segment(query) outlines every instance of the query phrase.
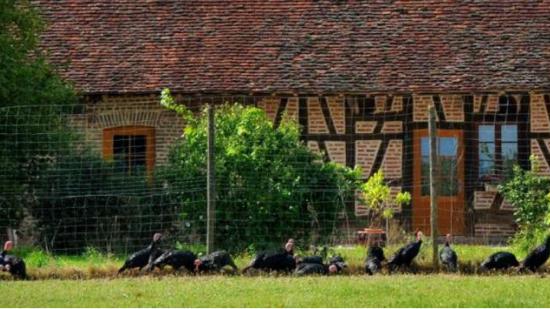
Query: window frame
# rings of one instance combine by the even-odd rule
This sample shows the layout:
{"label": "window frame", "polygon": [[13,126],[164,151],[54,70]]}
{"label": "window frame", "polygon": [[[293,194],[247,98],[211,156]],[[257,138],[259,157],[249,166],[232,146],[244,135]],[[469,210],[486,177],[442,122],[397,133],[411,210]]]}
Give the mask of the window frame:
{"label": "window frame", "polygon": [[146,172],[150,177],[152,174],[155,162],[156,151],[155,132],[155,128],[148,126],[122,126],[118,127],[107,128],[103,129],[103,158],[106,160],[114,160],[114,135],[139,136],[145,136],[146,146],[146,155],[145,153],[146,161]]}
{"label": "window frame", "polygon": [[[504,163],[502,149],[503,142],[504,143],[507,144],[516,143],[516,164],[521,164],[520,150],[522,146],[520,138],[521,127],[521,123],[489,122],[483,122],[479,123],[476,123],[475,128],[476,143],[475,144],[475,156],[477,165],[476,174],[477,181],[486,182],[492,182],[505,180],[506,176],[504,170]],[[492,142],[494,145],[494,155],[493,164],[494,172],[490,174],[480,175],[480,145],[483,143],[492,143],[490,142],[481,142],[479,128],[482,126],[494,126],[494,141]],[[502,134],[502,126],[516,126],[516,138],[515,142],[503,141]]]}

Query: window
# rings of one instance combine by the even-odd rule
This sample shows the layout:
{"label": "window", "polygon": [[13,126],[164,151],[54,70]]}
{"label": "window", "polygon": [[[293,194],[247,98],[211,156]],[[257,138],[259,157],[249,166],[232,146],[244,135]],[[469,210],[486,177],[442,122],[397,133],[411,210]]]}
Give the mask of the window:
{"label": "window", "polygon": [[518,162],[518,125],[499,124],[485,125],[478,125],[478,156],[479,162],[478,175],[481,180],[486,180],[495,179],[500,180],[509,178],[512,174],[512,166]]}
{"label": "window", "polygon": [[486,175],[490,175],[494,174],[495,166],[495,126],[493,125],[481,125],[478,127],[479,151],[479,176],[482,177]]}
{"label": "window", "polygon": [[135,174],[146,170],[146,147],[147,143],[145,135],[114,135],[113,140],[113,157],[118,171],[122,171],[131,174]]}
{"label": "window", "polygon": [[[436,175],[436,187],[438,195],[443,196],[456,196],[459,190],[458,184],[459,184],[457,172],[458,156],[457,157],[458,147],[458,139],[455,137],[437,137],[437,160],[438,166],[437,171],[439,171],[438,175]],[[421,169],[422,189],[422,195],[426,196],[430,194],[430,174],[429,170],[430,166],[429,153],[430,153],[429,144],[429,137],[421,137],[421,147],[422,165]]]}
{"label": "window", "polygon": [[518,130],[517,125],[504,125],[501,127],[501,131],[502,167],[503,175],[506,179],[510,178],[513,174],[513,167],[518,161]]}
{"label": "window", "polygon": [[112,128],[104,129],[103,136],[103,149],[104,159],[114,159],[116,170],[133,175],[146,172],[151,173],[154,163],[155,151],[154,128],[150,127],[118,127]]}

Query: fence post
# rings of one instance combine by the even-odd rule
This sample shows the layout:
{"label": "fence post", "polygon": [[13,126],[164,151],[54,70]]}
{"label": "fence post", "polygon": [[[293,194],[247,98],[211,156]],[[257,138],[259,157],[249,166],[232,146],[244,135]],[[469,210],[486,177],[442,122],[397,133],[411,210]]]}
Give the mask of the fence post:
{"label": "fence post", "polygon": [[431,230],[432,248],[433,252],[432,261],[434,270],[438,271],[438,250],[437,235],[438,237],[437,228],[437,190],[436,186],[437,164],[437,143],[436,120],[436,113],[433,104],[429,109],[429,138],[430,152],[429,156],[430,164],[430,201],[431,219],[430,224]]}
{"label": "fence post", "polygon": [[215,113],[213,103],[208,103],[208,126],[207,167],[207,250],[207,254],[209,254],[214,250],[215,228],[215,197],[216,193],[215,188],[215,120]]}

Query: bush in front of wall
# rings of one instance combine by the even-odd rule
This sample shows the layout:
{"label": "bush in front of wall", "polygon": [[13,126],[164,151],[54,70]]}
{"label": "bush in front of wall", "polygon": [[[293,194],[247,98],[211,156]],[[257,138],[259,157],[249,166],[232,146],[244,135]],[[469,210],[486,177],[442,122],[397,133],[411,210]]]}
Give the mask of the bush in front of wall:
{"label": "bush in front of wall", "polygon": [[[360,171],[332,162],[324,162],[320,155],[310,150],[300,139],[300,128],[295,122],[284,117],[279,126],[275,128],[262,109],[235,104],[216,106],[215,118],[216,122],[215,144],[216,162],[216,247],[234,251],[241,251],[253,244],[256,249],[279,246],[289,238],[294,238],[303,244],[314,240],[325,241],[337,230],[338,222],[344,214],[347,205],[354,200],[354,194],[360,185]],[[164,194],[178,203],[182,222],[181,239],[193,234],[203,239],[206,233],[206,180],[207,116],[206,110],[195,117],[180,106],[174,104],[168,92],[163,91],[163,105],[182,114],[186,121],[185,133],[170,154],[168,167],[160,170],[155,176],[156,186],[164,188]]]}
{"label": "bush in front of wall", "polygon": [[513,169],[513,177],[503,185],[499,186],[499,190],[507,201],[511,203],[515,207],[514,216],[518,227],[518,231],[512,241],[513,245],[517,247],[519,251],[526,253],[532,247],[542,242],[549,233],[550,223],[550,201],[549,197],[550,187],[550,177],[542,176],[539,172],[539,164],[534,156],[531,156],[531,170],[524,170],[516,165]]}

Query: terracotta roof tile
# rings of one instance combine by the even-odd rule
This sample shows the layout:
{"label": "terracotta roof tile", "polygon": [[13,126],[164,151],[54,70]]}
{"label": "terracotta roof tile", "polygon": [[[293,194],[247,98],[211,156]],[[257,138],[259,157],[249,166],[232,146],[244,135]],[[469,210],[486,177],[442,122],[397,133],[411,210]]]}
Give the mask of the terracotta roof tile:
{"label": "terracotta roof tile", "polygon": [[357,1],[193,0],[186,1],[174,0],[40,0],[36,2],[50,25],[42,40],[52,62],[61,66],[61,73],[74,82],[83,92],[138,92],[157,91],[166,86],[182,92],[293,92],[306,93],[391,91],[396,92],[425,91],[528,90],[550,88],[550,0],[532,1],[497,0],[477,1]]}

